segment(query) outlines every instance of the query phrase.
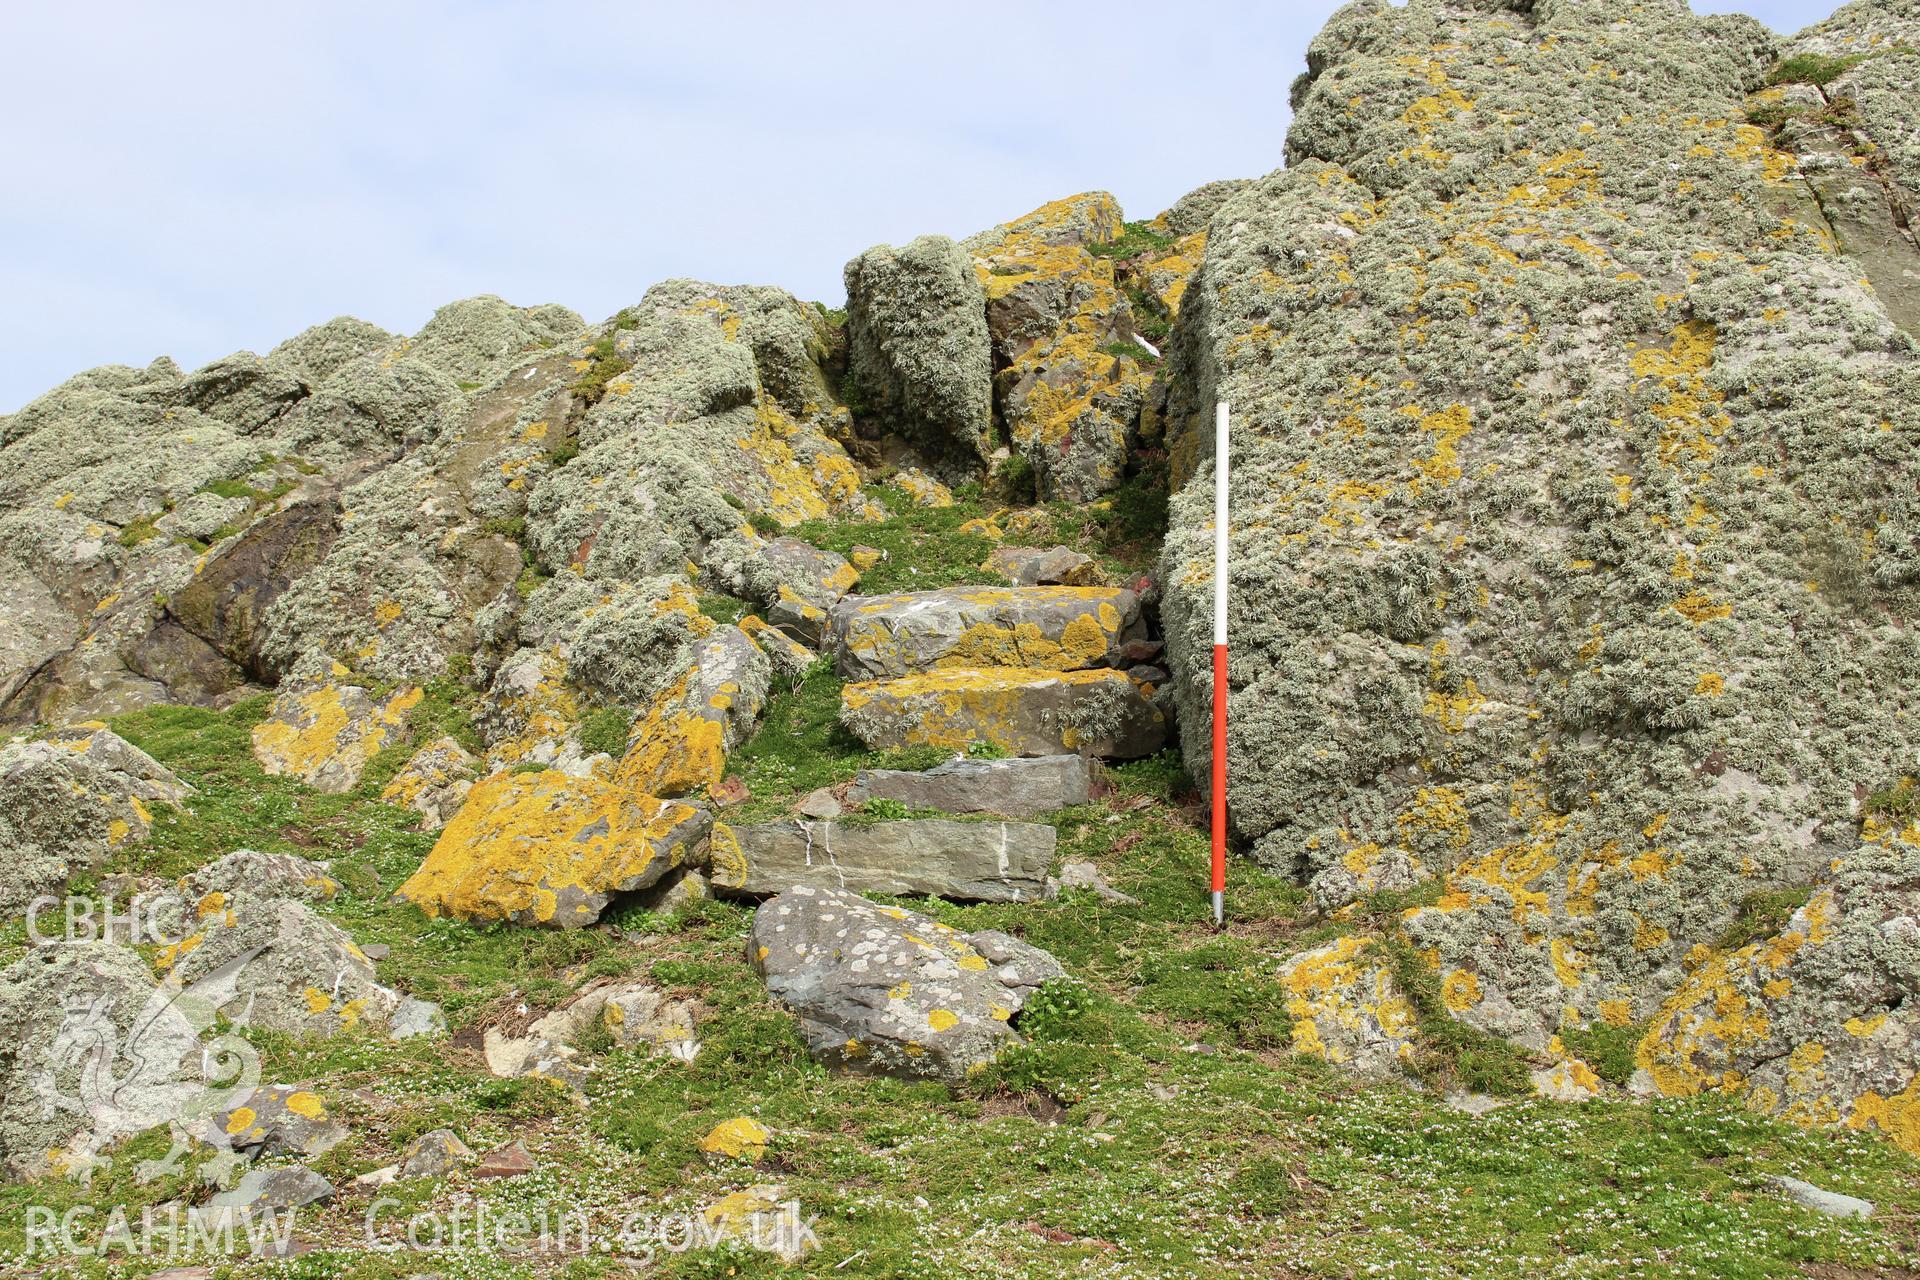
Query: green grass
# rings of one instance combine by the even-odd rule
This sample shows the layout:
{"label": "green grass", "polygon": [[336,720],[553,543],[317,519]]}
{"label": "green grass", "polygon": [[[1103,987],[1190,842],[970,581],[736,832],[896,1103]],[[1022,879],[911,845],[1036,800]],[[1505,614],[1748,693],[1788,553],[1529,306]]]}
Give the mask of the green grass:
{"label": "green grass", "polygon": [[1129,260],[1170,246],[1175,243],[1176,237],[1154,231],[1146,222],[1125,222],[1122,233],[1112,241],[1087,246],[1088,252],[1096,256],[1122,260]]}
{"label": "green grass", "polygon": [[[1236,866],[1227,932],[1206,925],[1206,838],[1175,755],[1114,768],[1106,800],[1053,815],[1062,857],[1091,860],[1136,906],[1077,892],[1036,904],[906,903],[960,929],[1003,928],[1055,953],[1074,978],[1044,988],[1020,1019],[1029,1041],[965,1088],[827,1074],[809,1059],[792,1017],[770,1004],[744,953],[749,907],[712,902],[673,917],[616,911],[613,930],[545,931],[430,921],[389,895],[433,843],[406,812],[378,803],[374,780],[332,798],[258,773],[246,745],[263,708],[258,699],[226,712],[156,707],[114,722],[197,788],[188,812],[159,814],[152,844],[122,853],[119,867],[177,873],[241,844],[331,858],[367,873],[324,910],[362,941],[387,944],[382,979],[447,1006],[455,1040],[393,1044],[357,1035],[322,1041],[258,1035],[268,1079],[316,1080],[353,1135],[314,1166],[343,1189],[333,1206],[303,1212],[298,1233],[318,1247],[291,1265],[232,1260],[222,1278],[593,1275],[576,1260],[526,1254],[374,1255],[356,1247],[373,1194],[350,1184],[429,1128],[450,1127],[478,1150],[518,1138],[537,1152],[543,1172],[523,1181],[398,1184],[399,1212],[440,1211],[476,1194],[495,1212],[559,1205],[607,1216],[705,1203],[749,1181],[780,1181],[817,1219],[822,1251],[791,1270],[720,1249],[663,1257],[653,1275],[986,1276],[1056,1278],[1064,1271],[1151,1277],[1382,1274],[1530,1278],[1538,1275],[1789,1277],[1821,1261],[1867,1268],[1911,1265],[1919,1170],[1911,1158],[1871,1135],[1804,1131],[1715,1102],[1517,1104],[1477,1120],[1403,1087],[1365,1087],[1287,1051],[1290,1023],[1273,968],[1319,929],[1298,885]],[[502,1013],[549,1008],[598,975],[640,975],[704,1005],[703,1049],[691,1066],[600,1047],[585,1107],[555,1085],[490,1078],[470,1037]],[[866,754],[833,733],[838,684],[820,670],[771,710],[776,728],[734,758],[743,776],[791,789],[843,774]],[[133,1163],[165,1148],[153,1134],[122,1147],[89,1189],[64,1181],[0,1187],[0,1249],[19,1248],[26,1204],[138,1206],[200,1196],[189,1172],[162,1183],[137,1183]],[[1819,1218],[1764,1190],[1760,1176],[1777,1170],[1877,1201],[1883,1212],[1865,1224]],[[708,1127],[744,1113],[774,1129],[767,1163],[752,1172],[709,1164],[696,1150]],[[1467,1056],[1486,1047],[1469,1039],[1450,1046],[1449,1079],[1484,1084]],[[458,720],[467,705],[453,688],[423,700],[437,726]],[[1437,996],[1403,974],[1429,1028]],[[126,1273],[86,1260],[66,1273],[106,1279]]]}
{"label": "green grass", "polygon": [[1792,55],[1778,63],[1769,74],[1767,84],[1774,85],[1801,83],[1823,88],[1865,60],[1867,55],[1835,56],[1812,53]]}
{"label": "green grass", "polygon": [[1771,937],[1781,932],[1791,917],[1809,899],[1810,891],[1804,888],[1757,891],[1742,898],[1736,917],[1715,945],[1723,951],[1732,951],[1756,941]]}

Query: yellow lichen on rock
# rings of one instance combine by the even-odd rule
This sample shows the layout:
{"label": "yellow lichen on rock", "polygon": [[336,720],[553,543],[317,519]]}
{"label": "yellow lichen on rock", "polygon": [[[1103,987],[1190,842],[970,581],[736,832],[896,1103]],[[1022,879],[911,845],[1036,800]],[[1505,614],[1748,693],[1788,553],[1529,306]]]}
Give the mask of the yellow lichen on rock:
{"label": "yellow lichen on rock", "polygon": [[409,715],[424,694],[416,687],[404,689],[377,703],[365,688],[331,681],[299,683],[280,692],[266,718],[252,732],[253,753],[264,771],[270,775],[294,777],[323,792],[338,793],[352,789],[368,761],[404,729]]}
{"label": "yellow lichen on rock", "polygon": [[398,892],[431,915],[450,915],[467,920],[577,927],[592,924],[613,894],[647,887],[698,855],[709,823],[704,813],[688,805],[659,799],[599,779],[548,770],[532,773],[501,773],[476,784],[419,869]]}
{"label": "yellow lichen on rock", "polygon": [[1397,1073],[1413,1056],[1417,1022],[1412,1006],[1398,988],[1388,967],[1367,955],[1367,939],[1349,936],[1291,959],[1278,975],[1287,993],[1286,1007],[1294,1022],[1292,1032],[1294,1050],[1365,1074]]}

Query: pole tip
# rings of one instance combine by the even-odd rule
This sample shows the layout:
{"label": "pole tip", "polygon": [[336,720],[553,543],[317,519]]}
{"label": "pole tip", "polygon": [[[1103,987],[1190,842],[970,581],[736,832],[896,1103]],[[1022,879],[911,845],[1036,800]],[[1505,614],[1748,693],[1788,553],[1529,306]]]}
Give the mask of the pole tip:
{"label": "pole tip", "polygon": [[1222,927],[1224,918],[1224,893],[1215,889],[1212,893],[1212,905],[1213,917],[1216,927]]}

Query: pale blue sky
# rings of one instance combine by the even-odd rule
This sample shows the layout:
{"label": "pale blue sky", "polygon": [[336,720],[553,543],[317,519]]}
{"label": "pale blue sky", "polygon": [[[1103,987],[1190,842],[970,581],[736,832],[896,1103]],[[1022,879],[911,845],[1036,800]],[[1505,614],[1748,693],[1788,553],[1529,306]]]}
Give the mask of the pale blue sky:
{"label": "pale blue sky", "polygon": [[[409,333],[444,301],[490,291],[522,304],[557,301],[599,320],[671,276],[781,285],[804,297],[838,301],[843,262],[868,245],[931,232],[966,235],[1063,194],[1103,187],[1144,218],[1205,180],[1265,173],[1281,163],[1288,87],[1332,2],[1039,5],[509,3],[100,3],[6,4],[1,12],[0,168],[10,193],[0,203],[0,411],[12,410],[75,371],[102,362],[142,364],[164,352],[190,368],[239,348],[263,351],[306,326],[346,312]],[[1696,4],[1697,9],[1743,8],[1785,31],[1821,18],[1838,0]]]}

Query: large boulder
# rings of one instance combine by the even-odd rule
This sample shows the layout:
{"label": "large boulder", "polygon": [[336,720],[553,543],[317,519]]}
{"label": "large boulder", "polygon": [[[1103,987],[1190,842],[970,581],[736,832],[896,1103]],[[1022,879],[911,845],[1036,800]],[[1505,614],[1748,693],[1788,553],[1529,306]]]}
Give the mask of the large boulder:
{"label": "large boulder", "polygon": [[1053,586],[1016,588],[956,587],[938,591],[878,596],[852,596],[836,605],[829,616],[829,644],[841,676],[851,679],[882,679],[939,670],[994,668],[1070,671],[1115,665],[1122,643],[1145,636],[1138,596],[1121,588]]}
{"label": "large boulder", "polygon": [[0,911],[9,914],[22,910],[37,895],[57,891],[74,872],[99,860],[114,848],[146,838],[156,805],[181,805],[191,789],[151,757],[99,724],[66,728],[42,739],[10,742],[0,748],[0,840],[8,850],[5,873],[0,875]]}
{"label": "large boulder", "polygon": [[268,775],[292,777],[322,792],[337,794],[353,790],[368,762],[403,732],[411,712],[423,695],[419,687],[405,688],[384,697],[363,685],[347,682],[345,669],[338,669],[331,678],[308,678],[287,683],[275,698],[265,719],[252,730],[253,755]]}
{"label": "large boulder", "polygon": [[81,942],[35,948],[0,973],[0,1016],[9,1033],[0,1043],[0,1159],[13,1177],[36,1177],[54,1173],[87,1174],[113,1142],[181,1118],[209,1087],[201,1033],[211,1022],[211,1012],[181,1001],[179,987],[163,988],[134,949],[107,942]]}
{"label": "large boulder", "polygon": [[794,1011],[813,1056],[830,1066],[853,1071],[960,1082],[992,1061],[999,1050],[1022,1042],[1010,1024],[1034,989],[1064,973],[1051,955],[997,932],[965,934],[912,912],[881,906],[844,890],[802,885],[760,906],[748,940],[750,955],[774,999]]}
{"label": "large boulder", "polygon": [[1043,898],[1057,845],[1055,828],[1040,824],[926,820],[861,823],[825,820],[715,827],[712,837],[713,884],[717,888],[757,895],[779,894],[799,883],[889,896],[936,895],[964,901],[1022,902]]}
{"label": "large boulder", "polygon": [[967,250],[944,236],[923,236],[900,248],[876,246],[848,263],[844,273],[848,300],[848,350],[850,370],[864,402],[863,409],[901,433],[948,479],[965,479],[983,474],[992,446],[992,358],[983,292]]}
{"label": "large boulder", "polygon": [[171,980],[186,988],[219,989],[213,1006],[234,1025],[260,1028],[309,1037],[326,1037],[358,1030],[391,1031],[393,1024],[411,1025],[413,1010],[402,1016],[403,1008],[419,1003],[380,983],[370,961],[349,935],[301,901],[242,892],[214,892],[185,907],[181,936],[160,951],[157,963]]}
{"label": "large boulder", "polygon": [[1165,716],[1131,679],[1117,670],[1062,671],[1003,668],[988,670],[956,670],[846,685],[842,691],[841,723],[873,750],[888,750],[914,746],[933,746],[964,752],[974,743],[992,744],[1018,756],[1051,756],[1073,751],[1102,759],[1134,759],[1159,751],[1166,738]]}
{"label": "large boulder", "polygon": [[1114,260],[1088,251],[1117,237],[1124,227],[1118,202],[1099,191],[1054,202],[1018,220],[967,240],[986,298],[988,328],[992,337],[998,406],[1015,446],[1033,467],[1042,497],[1085,503],[1117,487],[1124,475],[1152,375],[1134,355],[1123,353],[1134,337],[1130,304],[1117,283]]}
{"label": "large boulder", "polygon": [[1415,0],[1344,7],[1311,47],[1283,169],[1235,193],[1217,210],[1171,346],[1168,427],[1177,490],[1163,563],[1164,617],[1187,765],[1203,777],[1210,760],[1214,404],[1233,406],[1230,820],[1254,859],[1302,878],[1389,856],[1445,882],[1400,928],[1463,996],[1455,1016],[1544,1053],[1564,1020],[1651,1017],[1756,890],[1808,882],[1859,843],[1862,798],[1910,773],[1919,743],[1920,638],[1888,622],[1920,608],[1920,360],[1855,262],[1835,252],[1818,202],[1766,130],[1743,121],[1773,53],[1758,23],[1693,17],[1682,4],[1480,6]]}
{"label": "large boulder", "polygon": [[718,629],[695,649],[692,665],[633,726],[628,747],[615,772],[616,782],[650,796],[710,795],[723,781],[727,754],[746,740],[757,726],[770,691],[772,666],[762,649],[736,625]]}
{"label": "large boulder", "polygon": [[449,915],[475,922],[501,921],[566,928],[591,926],[615,895],[647,888],[679,866],[702,858],[711,821],[704,811],[682,803],[652,798],[591,776],[577,776],[551,770],[497,773],[474,786],[460,811],[445,828],[423,864],[397,892],[432,916]]}

